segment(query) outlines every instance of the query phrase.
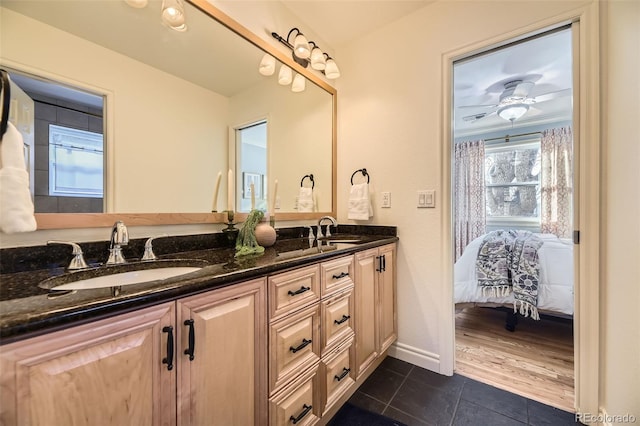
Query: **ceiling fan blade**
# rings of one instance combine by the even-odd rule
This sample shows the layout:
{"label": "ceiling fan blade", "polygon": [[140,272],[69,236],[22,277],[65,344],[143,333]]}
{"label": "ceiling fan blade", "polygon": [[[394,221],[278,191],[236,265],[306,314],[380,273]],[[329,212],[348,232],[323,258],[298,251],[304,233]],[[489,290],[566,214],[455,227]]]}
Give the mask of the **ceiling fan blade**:
{"label": "ceiling fan blade", "polygon": [[463,121],[468,122],[474,122],[492,115],[494,115],[497,113],[494,111],[489,113],[485,112],[480,113],[466,116],[462,118]]}
{"label": "ceiling fan blade", "polygon": [[569,96],[572,94],[572,90],[573,89],[569,88],[568,89],[558,90],[560,91],[549,92],[545,94],[542,94],[532,99],[534,99],[536,103],[547,101],[553,99],[554,99],[565,96]]}
{"label": "ceiling fan blade", "polygon": [[519,83],[515,88],[512,96],[526,98],[531,90],[534,86],[535,84],[532,82],[526,81],[522,81],[524,82]]}
{"label": "ceiling fan blade", "polygon": [[458,106],[457,108],[463,109],[466,108],[494,108],[498,106],[497,104],[491,104],[489,105],[466,105]]}

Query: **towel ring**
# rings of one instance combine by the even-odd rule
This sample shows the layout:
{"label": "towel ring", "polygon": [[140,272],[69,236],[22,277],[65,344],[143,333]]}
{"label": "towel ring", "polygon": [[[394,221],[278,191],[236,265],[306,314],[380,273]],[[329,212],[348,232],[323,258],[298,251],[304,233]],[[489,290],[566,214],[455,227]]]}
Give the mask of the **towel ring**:
{"label": "towel ring", "polygon": [[355,175],[359,172],[361,172],[363,176],[367,177],[367,183],[371,182],[370,181],[370,176],[365,168],[357,170],[352,174],[351,179],[351,185],[353,185],[353,179]]}
{"label": "towel ring", "polygon": [[302,178],[300,186],[303,187],[304,180],[307,178],[309,178],[312,184],[312,189],[313,189],[315,185],[314,178],[313,174],[308,174],[310,175],[306,175]]}
{"label": "towel ring", "polygon": [[0,72],[1,76],[2,88],[3,103],[2,107],[2,115],[0,121],[0,135],[5,135],[8,125],[8,121],[11,97],[10,92],[10,83],[7,71],[1,68]]}

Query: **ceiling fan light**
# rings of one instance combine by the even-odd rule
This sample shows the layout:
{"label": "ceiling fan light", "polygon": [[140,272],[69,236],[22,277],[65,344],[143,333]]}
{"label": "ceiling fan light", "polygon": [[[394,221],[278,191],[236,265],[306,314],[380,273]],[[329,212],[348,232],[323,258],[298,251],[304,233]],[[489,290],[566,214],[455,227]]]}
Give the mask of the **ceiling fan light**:
{"label": "ceiling fan light", "polygon": [[335,79],[339,77],[341,75],[337,65],[333,59],[329,57],[326,61],[326,66],[324,71],[327,78],[330,79]]}
{"label": "ceiling fan light", "polygon": [[296,73],[296,74],[293,80],[292,89],[291,87],[292,92],[301,92],[305,90],[305,79],[303,75],[299,74]]}
{"label": "ceiling fan light", "polygon": [[291,68],[286,65],[283,64],[280,69],[278,77],[278,83],[281,85],[286,85],[291,84],[292,80],[292,72]]}
{"label": "ceiling fan light", "polygon": [[529,105],[525,104],[513,104],[511,105],[507,105],[502,107],[497,110],[497,114],[502,118],[508,121],[514,122],[516,120],[522,117],[529,109]]}
{"label": "ceiling fan light", "polygon": [[262,59],[259,66],[259,74],[266,76],[270,76],[274,74],[275,70],[275,58],[269,54],[265,54]]}
{"label": "ceiling fan light", "polygon": [[298,33],[294,40],[294,51],[296,56],[300,58],[305,59],[309,58],[311,53],[311,49],[308,41],[302,33]]}
{"label": "ceiling fan light", "polygon": [[324,70],[326,67],[326,59],[323,52],[322,52],[320,48],[316,47],[315,46],[311,52],[311,65],[313,69],[318,70]]}

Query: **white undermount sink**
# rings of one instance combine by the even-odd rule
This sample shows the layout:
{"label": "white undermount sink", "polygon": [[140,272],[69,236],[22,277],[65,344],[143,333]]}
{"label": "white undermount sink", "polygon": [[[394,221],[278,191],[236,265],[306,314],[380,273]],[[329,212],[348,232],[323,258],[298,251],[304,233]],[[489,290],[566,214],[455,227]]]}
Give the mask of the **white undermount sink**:
{"label": "white undermount sink", "polygon": [[146,269],[119,273],[84,279],[64,284],[51,288],[51,290],[77,290],[124,286],[134,284],[166,279],[194,272],[202,268],[199,267],[192,267],[182,266],[180,267],[168,267],[152,269]]}

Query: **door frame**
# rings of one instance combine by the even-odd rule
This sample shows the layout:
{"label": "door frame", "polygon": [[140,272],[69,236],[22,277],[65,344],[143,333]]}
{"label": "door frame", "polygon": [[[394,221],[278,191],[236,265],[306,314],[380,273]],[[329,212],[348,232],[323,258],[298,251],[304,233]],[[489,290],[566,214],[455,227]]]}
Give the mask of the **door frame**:
{"label": "door frame", "polygon": [[574,36],[574,106],[573,127],[575,155],[574,168],[574,206],[578,207],[574,215],[574,230],[580,230],[580,244],[574,245],[575,292],[574,335],[575,407],[577,413],[599,413],[600,356],[600,333],[599,329],[600,307],[599,299],[600,267],[600,126],[599,61],[599,15],[598,2],[593,1],[589,4],[511,32],[444,53],[442,59],[442,139],[441,162],[443,198],[441,219],[444,286],[442,306],[447,310],[443,316],[443,329],[450,331],[441,333],[439,345],[441,349],[440,374],[453,375],[455,359],[455,313],[453,298],[452,176],[451,153],[453,138],[451,129],[453,98],[453,62],[546,31],[571,24]]}

